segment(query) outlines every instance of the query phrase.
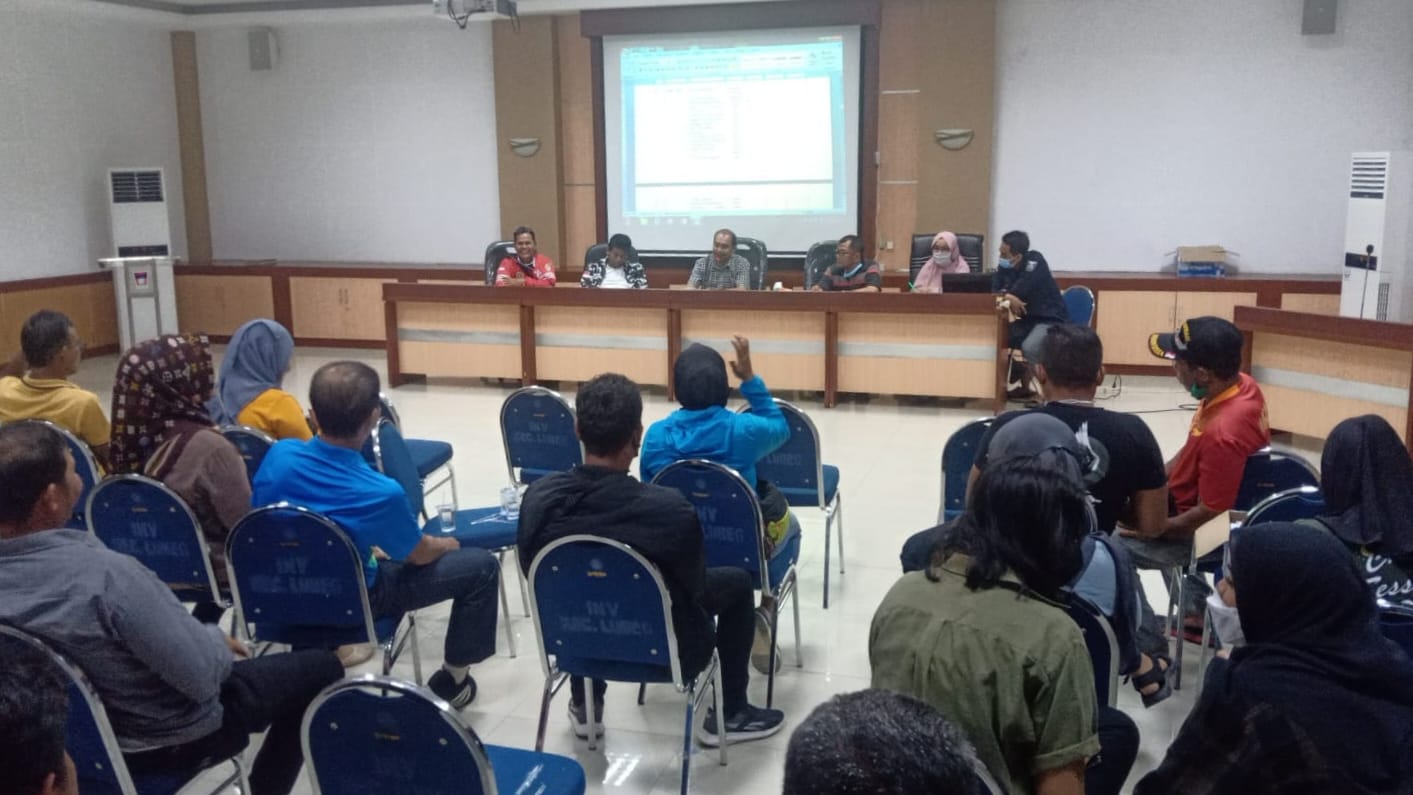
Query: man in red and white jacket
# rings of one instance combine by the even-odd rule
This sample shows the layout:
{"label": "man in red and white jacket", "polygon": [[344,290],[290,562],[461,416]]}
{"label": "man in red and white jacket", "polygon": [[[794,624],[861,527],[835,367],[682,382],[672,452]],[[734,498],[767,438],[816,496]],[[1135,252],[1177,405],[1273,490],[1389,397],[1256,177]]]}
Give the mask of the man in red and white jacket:
{"label": "man in red and white jacket", "polygon": [[517,256],[504,258],[498,263],[495,285],[502,286],[554,287],[556,283],[555,264],[547,257],[537,252],[535,231],[527,226],[521,226],[515,229],[513,236]]}

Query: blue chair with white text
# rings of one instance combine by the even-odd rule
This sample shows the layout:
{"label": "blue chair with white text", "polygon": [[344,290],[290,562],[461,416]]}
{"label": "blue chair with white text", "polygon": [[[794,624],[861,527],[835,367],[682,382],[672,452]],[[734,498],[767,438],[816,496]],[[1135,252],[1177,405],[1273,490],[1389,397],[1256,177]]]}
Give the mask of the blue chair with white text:
{"label": "blue chair with white text", "polygon": [[482,744],[473,729],[445,702],[426,689],[391,677],[368,675],[331,684],[314,699],[305,714],[301,735],[313,793],[460,793],[464,795],[531,793],[538,795],[583,795],[586,785],[584,769],[575,760],[559,755]]}
{"label": "blue chair with white text", "polygon": [[[823,463],[821,438],[816,426],[804,411],[786,401],[775,399],[775,403],[789,423],[790,437],[782,446],[756,463],[757,476],[774,484],[786,498],[790,506],[806,506],[822,509],[825,515],[825,538],[823,608],[829,608],[830,545],[831,527],[837,515],[838,521],[837,551],[841,576],[845,570],[843,542],[842,498],[839,490],[840,472],[838,467]],[[738,409],[742,413],[750,413],[749,404]]]}
{"label": "blue chair with white text", "polygon": [[[364,566],[376,565],[371,559],[365,562],[350,537],[330,519],[304,508],[284,502],[253,510],[232,529],[226,543],[226,558],[232,592],[247,639],[304,648],[328,648],[361,643],[374,643],[383,650],[383,674],[387,674],[404,647],[411,646],[416,681],[423,680],[414,614],[375,618],[369,603]],[[407,629],[399,631],[405,617]]]}
{"label": "blue chair with white text", "polygon": [[248,478],[252,484],[256,473],[265,456],[276,441],[272,437],[262,431],[248,426],[228,425],[219,428],[220,433],[235,446],[244,461]]}
{"label": "blue chair with white text", "polygon": [[[724,715],[719,654],[713,649],[702,670],[684,670],[679,656],[672,614],[672,598],[659,570],[639,553],[619,541],[588,535],[569,535],[549,543],[536,556],[529,568],[531,602],[545,677],[535,748],[542,751],[551,700],[571,674],[593,680],[670,684],[686,697],[685,729],[681,749],[681,793],[688,793],[696,713],[710,683],[717,716]],[[587,699],[590,724],[598,722],[593,699]],[[719,746],[719,762],[727,764],[726,737]],[[588,732],[589,750],[596,749],[595,731]],[[610,613],[613,621],[603,620]]]}
{"label": "blue chair with white text", "polygon": [[942,481],[942,498],[937,521],[941,525],[961,515],[965,509],[967,484],[980,441],[995,419],[988,417],[969,422],[952,434],[945,444],[941,459]]}
{"label": "blue chair with white text", "polygon": [[512,484],[527,485],[545,475],[567,470],[583,462],[583,452],[575,431],[575,414],[567,400],[555,391],[540,386],[528,386],[513,391],[501,405],[500,419],[508,476]]}
{"label": "blue chair with white text", "polygon": [[206,540],[197,517],[181,497],[161,482],[144,476],[131,474],[107,477],[91,493],[86,514],[90,531],[110,549],[135,558],[154,573],[184,602],[212,602],[223,608],[230,607],[229,594],[222,591]]}
{"label": "blue chair with white text", "polygon": [[693,459],[677,461],[658,472],[651,483],[679,490],[696,509],[702,530],[708,567],[730,566],[744,569],[751,575],[754,588],[774,598],[769,620],[771,647],[767,678],[767,707],[772,707],[778,650],[778,630],[779,612],[784,602],[789,600],[793,606],[796,667],[802,667],[798,600],[794,598],[797,583],[795,566],[792,562],[779,574],[772,576],[771,561],[766,552],[764,525],[754,487],[731,468],[711,461]]}

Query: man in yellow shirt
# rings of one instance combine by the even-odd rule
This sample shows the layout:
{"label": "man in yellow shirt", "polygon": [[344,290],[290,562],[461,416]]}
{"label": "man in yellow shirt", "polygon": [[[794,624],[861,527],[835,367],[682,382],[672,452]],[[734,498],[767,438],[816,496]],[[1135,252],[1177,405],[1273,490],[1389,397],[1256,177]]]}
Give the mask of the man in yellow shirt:
{"label": "man in yellow shirt", "polygon": [[27,372],[20,370],[18,357],[0,371],[0,422],[34,419],[47,420],[71,432],[88,445],[100,465],[107,469],[111,427],[97,396],[67,379],[76,372],[82,355],[82,343],[69,318],[56,310],[41,310],[28,318],[21,331],[21,347]]}

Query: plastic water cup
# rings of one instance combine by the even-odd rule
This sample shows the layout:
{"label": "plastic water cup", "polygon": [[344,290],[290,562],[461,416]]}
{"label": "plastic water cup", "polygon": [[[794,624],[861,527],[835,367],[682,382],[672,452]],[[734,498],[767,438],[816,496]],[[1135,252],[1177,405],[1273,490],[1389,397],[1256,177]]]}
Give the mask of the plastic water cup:
{"label": "plastic water cup", "polygon": [[513,520],[518,519],[520,508],[520,494],[518,489],[513,486],[508,486],[501,489],[500,494],[501,515],[505,518]]}
{"label": "plastic water cup", "polygon": [[456,528],[455,506],[451,504],[442,504],[437,506],[442,533],[452,533]]}

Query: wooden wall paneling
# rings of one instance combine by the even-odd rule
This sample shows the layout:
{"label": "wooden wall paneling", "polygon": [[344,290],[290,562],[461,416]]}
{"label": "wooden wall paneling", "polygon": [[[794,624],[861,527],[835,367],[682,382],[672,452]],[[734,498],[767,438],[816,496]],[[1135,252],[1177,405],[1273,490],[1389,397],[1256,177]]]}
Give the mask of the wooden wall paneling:
{"label": "wooden wall paneling", "polygon": [[178,316],[184,329],[203,332],[215,336],[229,336],[242,324],[250,319],[275,317],[274,297],[271,277],[266,276],[186,274],[178,270],[175,279]]}
{"label": "wooden wall paneling", "polygon": [[534,333],[537,375],[540,379],[585,381],[602,372],[620,372],[641,385],[667,385],[669,369],[663,354],[667,349],[668,309],[615,309],[607,312],[601,307],[568,307],[542,306],[536,308]]}
{"label": "wooden wall paneling", "polygon": [[[991,398],[995,389],[995,320],[990,315],[960,315],[839,313],[839,359],[838,389],[847,392],[874,392],[945,397]],[[973,359],[945,350],[954,346],[973,350],[979,355]]]}
{"label": "wooden wall paneling", "polygon": [[862,27],[860,36],[861,54],[860,89],[861,90],[858,181],[859,233],[866,245],[873,243],[876,247],[878,239],[878,178],[880,73],[879,68],[880,46],[879,29],[876,22]]}
{"label": "wooden wall paneling", "polygon": [[1340,296],[1336,294],[1285,293],[1281,295],[1280,308],[1285,310],[1332,316],[1339,315]]}
{"label": "wooden wall paneling", "polygon": [[580,34],[579,14],[556,16],[556,42],[559,76],[560,141],[562,168],[561,214],[563,221],[564,246],[562,267],[575,271],[581,268],[584,251],[598,241],[596,196],[594,123],[595,117],[591,43]]}
{"label": "wooden wall paneling", "polygon": [[825,336],[825,312],[768,312],[737,310],[685,309],[681,311],[682,345],[699,342],[729,353],[731,335],[740,334],[751,340],[753,366],[774,387],[782,389],[799,389],[822,390],[826,388]]}
{"label": "wooden wall paneling", "polygon": [[212,248],[201,107],[195,35],[194,31],[172,31],[170,35],[172,55],[179,154],[181,169],[183,208],[188,258],[195,260],[211,260]]}
{"label": "wooden wall paneling", "polygon": [[516,379],[522,378],[521,322],[520,306],[513,304],[467,306],[454,304],[399,302],[397,321],[402,328],[397,343],[400,367],[404,378],[410,374],[450,377],[494,377]]}
{"label": "wooden wall paneling", "polygon": [[49,309],[61,312],[69,317],[89,353],[105,353],[116,352],[118,344],[116,309],[111,281],[105,272],[101,281],[96,280],[19,290],[0,293],[0,356],[8,357],[20,348],[20,332],[29,316],[42,309]]}
{"label": "wooden wall paneling", "polygon": [[1103,344],[1105,364],[1134,365],[1147,365],[1162,364],[1151,353],[1148,346],[1149,335],[1153,332],[1171,330],[1176,327],[1176,293],[1169,291],[1118,291],[1102,290],[1097,295],[1096,330]]}
{"label": "wooden wall paneling", "polygon": [[[923,30],[921,21],[923,4],[932,0],[886,0],[881,7],[879,31],[880,47],[879,59],[880,89],[885,92],[896,90],[914,90],[920,88],[921,77],[919,69],[922,60],[919,55],[926,52],[928,44],[922,37]],[[880,135],[884,134],[881,124]]]}
{"label": "wooden wall paneling", "polygon": [[643,7],[586,11],[580,16],[584,35],[590,37],[613,35],[743,30],[844,25],[878,26],[880,17],[880,0],[794,0],[787,2],[717,4],[713,5]]}
{"label": "wooden wall paneling", "polygon": [[1236,306],[1255,306],[1257,302],[1257,292],[1195,292],[1181,291],[1176,294],[1176,321],[1180,323],[1188,318],[1207,316],[1219,317],[1230,321],[1234,319],[1234,311]]}
{"label": "wooden wall paneling", "polygon": [[878,233],[880,241],[894,240],[893,251],[878,251],[879,261],[884,266],[885,276],[896,273],[905,285],[909,270],[909,252],[914,226],[910,221],[917,213],[918,193],[918,184],[911,182],[883,183],[878,185]]}
{"label": "wooden wall paneling", "polygon": [[877,257],[889,271],[907,272],[911,238],[916,230],[919,149],[917,132],[919,92],[913,89],[886,90],[879,99],[879,131],[880,163],[878,171],[877,236]]}
{"label": "wooden wall paneling", "polygon": [[[921,1],[917,46],[910,53],[918,59],[922,93],[919,104],[918,145],[920,150],[917,229],[924,231],[944,229],[960,233],[987,233],[989,219],[994,130],[996,61],[995,51],[997,0],[949,0],[945,2]],[[972,142],[960,151],[947,151],[935,142],[934,131],[943,128],[969,128],[975,132]]]}
{"label": "wooden wall paneling", "polygon": [[[502,234],[507,235],[516,226],[527,225],[535,229],[539,248],[557,262],[564,261],[561,222],[561,162],[558,77],[555,41],[556,18],[548,15],[528,15],[520,19],[518,32],[509,21],[492,22],[499,187]],[[509,141],[514,138],[539,138],[541,147],[532,157],[520,157],[511,151]]]}

